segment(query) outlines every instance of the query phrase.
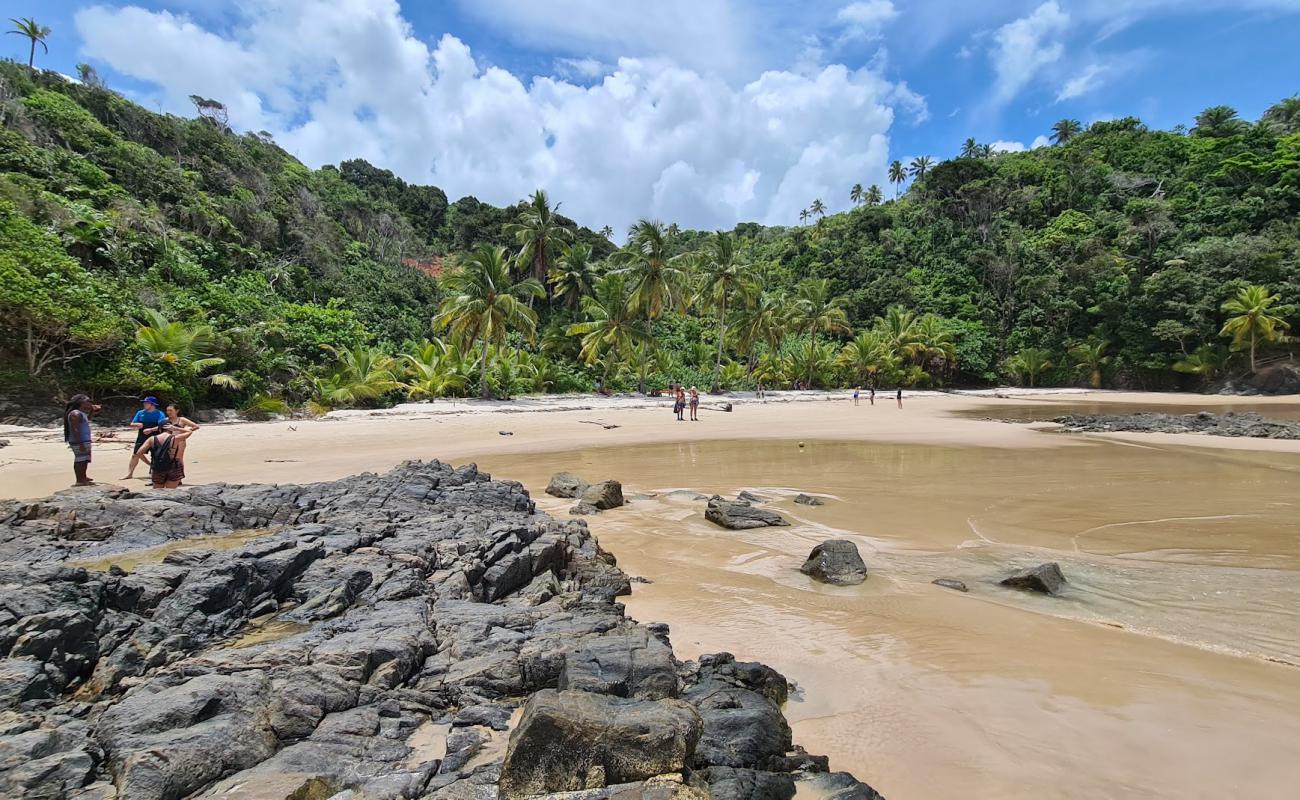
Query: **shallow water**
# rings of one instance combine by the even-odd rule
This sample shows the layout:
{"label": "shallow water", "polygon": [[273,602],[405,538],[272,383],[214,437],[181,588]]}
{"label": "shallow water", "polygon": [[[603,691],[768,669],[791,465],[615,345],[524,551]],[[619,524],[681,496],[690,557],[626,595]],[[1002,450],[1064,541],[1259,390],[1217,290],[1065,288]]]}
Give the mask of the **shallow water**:
{"label": "shallow water", "polygon": [[260,528],[256,529],[237,529],[228,533],[204,535],[172,540],[156,546],[125,552],[102,555],[94,555],[67,561],[69,567],[80,567],[94,571],[108,571],[110,567],[116,566],[127,572],[132,572],[145,564],[161,564],[170,553],[182,550],[209,550],[214,551],[235,549],[250,541],[276,533],[279,528]]}
{"label": "shallow water", "polygon": [[1125,415],[1141,412],[1154,412],[1178,415],[1208,411],[1218,414],[1249,411],[1274,419],[1300,421],[1300,403],[1263,403],[1246,405],[1217,401],[1208,396],[1204,403],[1191,404],[1179,403],[1157,403],[1082,401],[1076,399],[1046,398],[1039,400],[1029,400],[1021,396],[1012,399],[1002,400],[973,409],[957,412],[958,416],[969,418],[989,418],[1034,421],[1048,421],[1066,414],[1094,415],[1099,414]]}
{"label": "shallow water", "polygon": [[[1300,668],[1300,587],[1300,455],[1134,445],[1072,438],[1070,446],[1024,450],[878,443],[749,441],[658,445],[480,459],[480,466],[526,483],[545,509],[563,514],[569,504],[540,493],[552,471],[571,470],[591,479],[620,478],[633,503],[588,521],[625,570],[654,582],[636,586],[627,608],[638,620],[670,622],[679,656],[724,650],[776,666],[800,686],[787,711],[800,745],[831,756],[832,769],[851,769],[893,800],[935,797],[1277,797],[1290,795],[1300,777]],[[730,533],[703,520],[703,504],[675,488],[730,494],[744,488],[768,496],[794,527]],[[813,544],[832,536],[856,541],[872,575],[861,587],[817,585],[797,571]],[[1015,566],[1057,560],[1071,582],[1063,598],[1047,598],[1002,589],[991,582]],[[797,490],[824,495],[827,505],[807,508],[790,502]],[[972,591],[964,594],[929,584],[938,576],[964,580]]]}

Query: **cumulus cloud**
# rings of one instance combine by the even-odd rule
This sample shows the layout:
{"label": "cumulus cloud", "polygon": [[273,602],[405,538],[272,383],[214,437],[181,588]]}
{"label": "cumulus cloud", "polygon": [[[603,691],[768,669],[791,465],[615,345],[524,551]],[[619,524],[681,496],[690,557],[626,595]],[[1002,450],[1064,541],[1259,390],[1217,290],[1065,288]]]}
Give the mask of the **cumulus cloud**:
{"label": "cumulus cloud", "polygon": [[990,144],[991,149],[996,152],[1022,152],[1026,150],[1026,146],[1021,142],[1015,141],[997,140]]}
{"label": "cumulus cloud", "polygon": [[1040,134],[1034,138],[1030,146],[1031,149],[1036,149],[1047,146],[1050,146],[1051,142],[1050,138],[1046,135]]}
{"label": "cumulus cloud", "polygon": [[1010,101],[1028,84],[1035,79],[1042,68],[1059,60],[1066,51],[1062,39],[1071,19],[1054,0],[1049,0],[1036,8],[1032,13],[1004,25],[995,31],[990,55],[995,74],[992,102],[997,107],[1001,107]]}
{"label": "cumulus cloud", "polygon": [[836,20],[847,28],[849,33],[864,38],[879,38],[883,26],[897,17],[898,13],[891,0],[861,0],[844,6],[837,11]]}
{"label": "cumulus cloud", "polygon": [[558,74],[564,77],[587,81],[604,75],[612,71],[610,66],[597,59],[589,58],[556,58],[555,65]]}
{"label": "cumulus cloud", "polygon": [[1101,84],[1105,70],[1100,64],[1090,64],[1078,74],[1067,81],[1058,92],[1056,99],[1059,102],[1079,97],[1095,89]]}
{"label": "cumulus cloud", "polygon": [[394,0],[259,0],[245,5],[242,17],[217,33],[180,16],[136,8],[83,10],[75,19],[87,53],[123,73],[158,85],[168,111],[187,112],[190,93],[225,101],[238,128],[271,131],[280,143],[312,166],[360,156],[416,182],[440,184],[454,198],[468,193],[497,204],[513,203],[537,187],[545,188],[582,224],[624,229],[641,216],[654,216],[701,228],[729,227],[742,219],[789,225],[814,197],[841,208],[845,182],[883,183],[895,105],[915,117],[925,113],[924,99],[903,85],[886,81],[875,69],[831,65],[806,73],[770,69],[742,85],[666,58],[619,58],[592,84],[541,75],[525,81],[498,67],[479,62],[464,41],[447,34],[431,46],[414,36]]}

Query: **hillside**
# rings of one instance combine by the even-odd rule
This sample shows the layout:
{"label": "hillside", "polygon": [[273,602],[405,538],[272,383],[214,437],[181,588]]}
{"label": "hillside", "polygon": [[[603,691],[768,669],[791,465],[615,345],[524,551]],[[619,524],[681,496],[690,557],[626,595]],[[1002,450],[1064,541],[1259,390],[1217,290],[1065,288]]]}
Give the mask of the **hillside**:
{"label": "hillside", "polygon": [[[1005,379],[1158,388],[1189,387],[1250,368],[1244,338],[1230,354],[1222,305],[1247,286],[1263,286],[1274,334],[1257,333],[1258,367],[1289,352],[1285,326],[1300,324],[1293,302],[1300,300],[1300,100],[1283,100],[1255,124],[1210,108],[1191,132],[1147,130],[1136,118],[1100,122],[1030,152],[996,153],[968,143],[967,156],[920,168],[905,194],[883,203],[870,191],[854,210],[785,229],[743,224],[724,236],[647,223],[633,231],[625,249],[555,213],[546,198],[502,209],[466,197],[451,203],[440,188],[411,185],[361,160],[310,170],[262,134],[231,132],[220,103],[195,97],[198,119],[155,114],[101,86],[0,63],[0,313],[4,334],[0,386],[51,397],[79,389],[107,398],[151,391],[187,402],[275,409],[312,402],[318,408],[391,402],[402,397],[473,393],[481,380],[492,393],[656,386],[675,380],[706,386],[986,383]],[[520,288],[515,309],[492,324],[464,310],[487,266],[471,267],[448,285],[402,262],[444,256],[447,267],[484,245],[504,247],[500,285],[535,274],[549,287]]]}

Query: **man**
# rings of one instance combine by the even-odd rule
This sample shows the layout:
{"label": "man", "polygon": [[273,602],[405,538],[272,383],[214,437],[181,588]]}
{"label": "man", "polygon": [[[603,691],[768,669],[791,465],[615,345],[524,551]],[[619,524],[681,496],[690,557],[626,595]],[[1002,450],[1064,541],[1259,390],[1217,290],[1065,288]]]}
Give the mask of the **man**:
{"label": "man", "polygon": [[88,467],[91,461],[92,437],[89,416],[100,411],[101,407],[92,403],[86,394],[78,394],[71,398],[65,407],[63,422],[65,442],[74,454],[74,466],[75,486],[84,486],[93,485],[94,481],[87,476]]}
{"label": "man", "polygon": [[136,413],[129,426],[137,430],[137,435],[127,473],[121,480],[131,480],[134,476],[134,472],[138,464],[142,460],[149,464],[148,458],[141,453],[141,447],[146,439],[157,431],[166,418],[165,413],[160,410],[157,398],[148,395],[141,401],[142,409]]}

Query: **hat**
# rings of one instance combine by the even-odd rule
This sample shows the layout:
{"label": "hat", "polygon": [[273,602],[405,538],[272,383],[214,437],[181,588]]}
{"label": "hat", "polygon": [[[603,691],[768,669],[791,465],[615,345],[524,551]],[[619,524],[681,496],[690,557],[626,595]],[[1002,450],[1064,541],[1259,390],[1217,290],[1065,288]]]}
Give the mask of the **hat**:
{"label": "hat", "polygon": [[160,404],[156,397],[151,396],[147,396],[142,399],[141,403],[147,403],[152,404],[156,406]]}

